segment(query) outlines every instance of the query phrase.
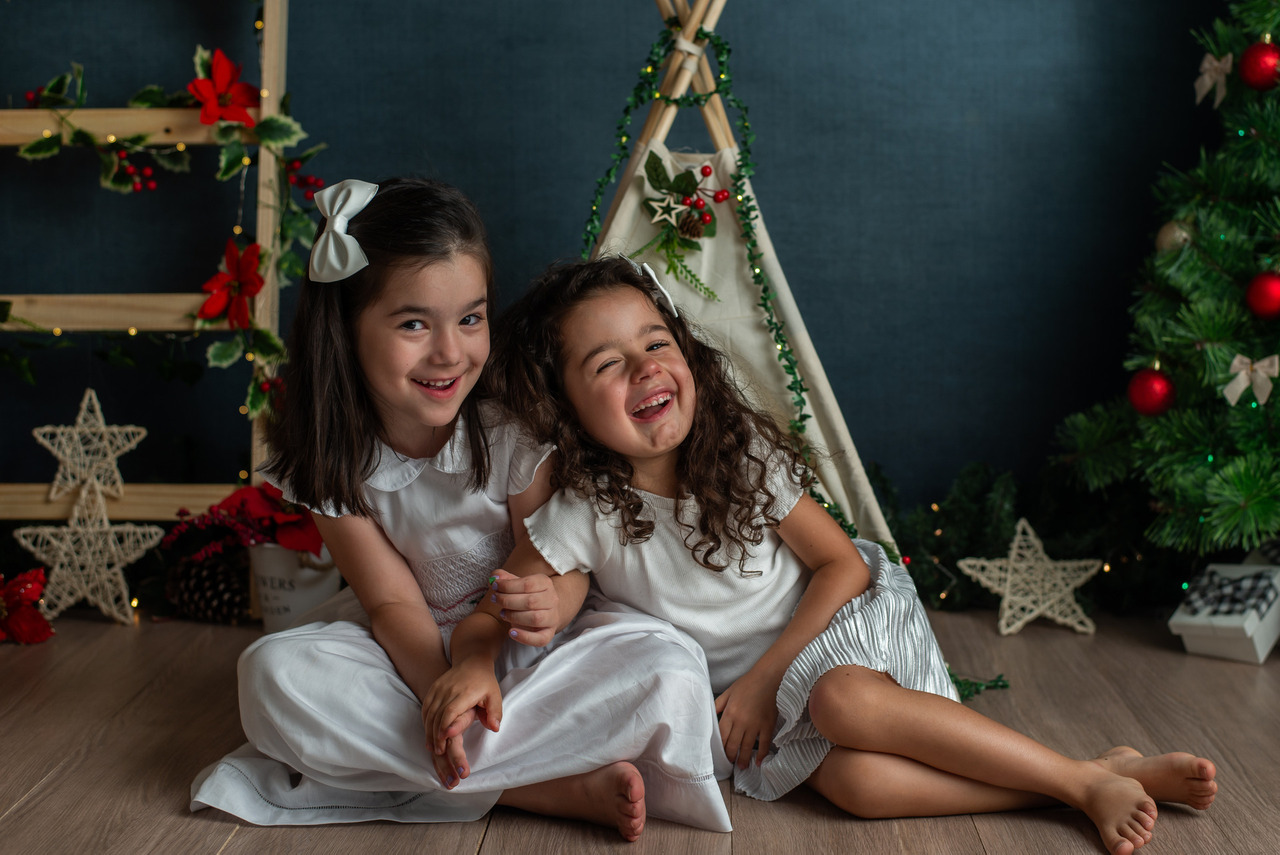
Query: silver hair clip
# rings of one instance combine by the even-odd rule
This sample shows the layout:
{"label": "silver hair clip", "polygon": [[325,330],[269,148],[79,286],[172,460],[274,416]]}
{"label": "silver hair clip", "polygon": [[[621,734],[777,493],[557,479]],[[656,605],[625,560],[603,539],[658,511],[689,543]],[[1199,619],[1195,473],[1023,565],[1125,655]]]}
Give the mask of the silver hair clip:
{"label": "silver hair clip", "polygon": [[679,315],[671,295],[662,284],[648,263],[637,264],[634,260],[625,255],[621,255],[621,257],[630,263],[637,273],[642,273],[647,275],[664,297],[673,316],[678,319]]}
{"label": "silver hair clip", "polygon": [[378,185],[355,179],[347,179],[325,188],[314,196],[317,207],[326,220],[325,227],[312,248],[309,265],[309,277],[313,283],[330,283],[345,279],[367,266],[369,262],[357,239],[347,233],[348,222],[365,208],[378,190]]}

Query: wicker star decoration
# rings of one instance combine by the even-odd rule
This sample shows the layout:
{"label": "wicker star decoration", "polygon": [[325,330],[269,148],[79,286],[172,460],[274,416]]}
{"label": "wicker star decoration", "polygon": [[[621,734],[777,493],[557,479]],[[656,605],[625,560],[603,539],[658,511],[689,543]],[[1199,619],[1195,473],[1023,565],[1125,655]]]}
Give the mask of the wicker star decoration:
{"label": "wicker star decoration", "polygon": [[96,481],[104,494],[117,498],[123,495],[123,483],[117,464],[117,457],[137,446],[146,435],[145,428],[134,426],[106,426],[96,392],[91,387],[85,391],[74,427],[46,425],[32,430],[36,440],[58,458],[59,466],[51,485],[48,499],[52,501],[83,484]]}
{"label": "wicker star decoration", "polygon": [[994,560],[967,558],[957,561],[960,570],[994,593],[1002,597],[997,627],[1001,635],[1014,634],[1036,617],[1046,617],[1082,633],[1093,634],[1096,624],[1083,612],[1073,593],[1097,573],[1103,564],[1100,559],[1054,561],[1049,559],[1040,540],[1024,517],[1018,520],[1007,558]]}
{"label": "wicker star decoration", "polygon": [[651,222],[656,223],[667,221],[674,227],[677,223],[678,218],[685,208],[669,195],[660,199],[650,200],[653,205],[654,215]]}
{"label": "wicker star decoration", "polygon": [[100,485],[91,479],[83,487],[66,526],[34,526],[16,529],[14,535],[22,546],[32,552],[49,567],[49,576],[40,609],[50,620],[80,600],[87,600],[108,616],[127,624],[133,622],[133,610],[122,570],[159,542],[164,533],[159,526],[109,523]]}

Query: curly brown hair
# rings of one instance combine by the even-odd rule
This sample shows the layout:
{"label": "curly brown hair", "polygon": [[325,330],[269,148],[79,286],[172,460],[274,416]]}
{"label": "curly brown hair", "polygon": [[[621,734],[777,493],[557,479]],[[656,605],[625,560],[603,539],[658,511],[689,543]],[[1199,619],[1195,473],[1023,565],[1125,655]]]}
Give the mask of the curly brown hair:
{"label": "curly brown hair", "polygon": [[489,377],[503,403],[537,440],[558,447],[553,475],[554,484],[594,499],[601,513],[618,516],[621,544],[642,542],[652,535],[654,522],[639,518],[644,503],[632,483],[634,472],[628,460],[587,435],[564,391],[562,369],[562,321],[583,300],[628,287],[643,292],[661,315],[691,370],[697,397],[691,430],[679,449],[677,472],[679,495],[693,498],[698,509],[697,527],[689,526],[685,541],[700,565],[719,572],[735,561],[742,570],[749,548],[762,542],[766,528],[778,525],[777,498],[768,488],[768,466],[784,466],[806,487],[814,480],[795,442],[773,419],[753,406],[732,379],[729,356],[706,342],[685,315],[678,317],[650,278],[626,257],[613,256],[591,261],[562,262],[551,266],[497,322]]}

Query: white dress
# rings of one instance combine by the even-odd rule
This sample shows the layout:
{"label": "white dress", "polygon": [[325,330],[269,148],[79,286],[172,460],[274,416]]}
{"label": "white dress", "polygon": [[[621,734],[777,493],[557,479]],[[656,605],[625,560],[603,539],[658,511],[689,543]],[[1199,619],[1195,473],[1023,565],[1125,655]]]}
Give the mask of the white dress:
{"label": "white dress", "polygon": [[[497,670],[503,694],[503,721],[498,734],[473,725],[464,736],[471,774],[450,792],[440,784],[426,748],[419,703],[369,630],[369,620],[348,588],[290,629],[261,638],[243,652],[238,668],[241,721],[249,743],[203,771],[192,785],[191,810],[213,806],[258,825],[298,825],[375,820],[470,821],[490,810],[504,789],[586,772],[620,760],[633,761],[645,779],[648,814],[722,832],[731,828],[716,776],[726,777],[702,652],[688,636],[665,622],[593,595],[583,613],[545,649],[507,643]],[[385,447],[365,490],[388,537],[409,563],[447,643],[454,626],[470,612],[513,546],[506,496],[526,490],[549,450],[530,445],[517,428],[498,419],[496,407],[486,407],[493,470],[484,491],[469,490],[470,457],[461,418],[450,442],[433,459],[403,459]]]}
{"label": "white dress", "polygon": [[[600,515],[593,500],[562,490],[525,521],[533,544],[557,572],[590,571],[603,594],[611,600],[663,618],[689,633],[706,653],[713,692],[718,695],[753,666],[789,623],[811,573],[772,528],[766,530],[764,542],[750,550],[743,568],[735,562],[719,573],[700,566],[694,559],[676,516],[696,525],[696,504],[639,492],[646,505],[641,517],[655,521],[654,534],[644,542],[621,545],[614,519]],[[837,612],[827,629],[802,650],[784,676],[777,695],[778,715],[772,749],[762,764],[734,770],[735,788],[758,799],[775,800],[807,779],[833,746],[812,726],[806,705],[814,683],[828,670],[850,663],[887,673],[903,686],[959,700],[911,579],[903,568],[890,562],[881,546],[861,539],[854,542],[871,571],[871,586]],[[773,516],[784,518],[800,498],[803,490],[782,466],[770,466],[769,488],[779,501]]]}

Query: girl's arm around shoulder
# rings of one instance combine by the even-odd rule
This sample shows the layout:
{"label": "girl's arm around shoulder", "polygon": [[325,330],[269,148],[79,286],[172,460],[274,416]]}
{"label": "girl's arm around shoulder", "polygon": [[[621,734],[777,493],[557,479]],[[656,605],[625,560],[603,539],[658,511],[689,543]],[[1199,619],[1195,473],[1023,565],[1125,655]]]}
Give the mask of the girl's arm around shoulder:
{"label": "girl's arm around shoulder", "polygon": [[315,514],[316,524],[334,560],[369,616],[374,637],[385,650],[403,679],[421,700],[438,677],[449,668],[441,635],[411,570],[375,520],[355,516],[329,517]]}

